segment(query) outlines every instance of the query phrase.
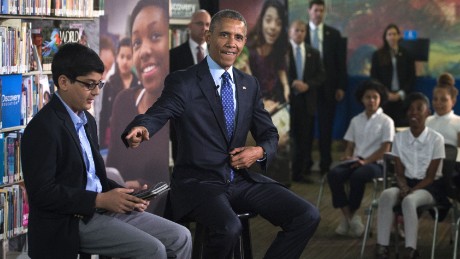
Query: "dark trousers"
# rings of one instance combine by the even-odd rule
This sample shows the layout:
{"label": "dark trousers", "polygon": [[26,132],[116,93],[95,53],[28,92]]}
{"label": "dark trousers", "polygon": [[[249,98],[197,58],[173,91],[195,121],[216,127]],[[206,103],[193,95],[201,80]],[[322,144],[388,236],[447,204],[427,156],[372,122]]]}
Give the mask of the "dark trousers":
{"label": "dark trousers", "polygon": [[300,94],[291,98],[291,117],[290,124],[291,140],[292,174],[293,179],[301,177],[302,173],[310,174],[313,164],[312,155],[312,148],[314,136],[314,115],[309,113],[306,109],[307,106],[305,97]]}
{"label": "dark trousers", "polygon": [[331,147],[332,143],[333,126],[334,118],[335,114],[336,104],[334,93],[328,93],[328,91],[319,91],[318,100],[317,118],[318,122],[319,134],[319,142],[320,164],[320,168],[321,172],[328,172],[332,163]]}
{"label": "dark trousers", "polygon": [[299,258],[305,247],[317,228],[320,220],[319,211],[311,204],[288,189],[278,184],[273,183],[255,183],[238,175],[228,188],[226,192],[208,199],[195,209],[188,216],[205,226],[208,230],[204,246],[203,258],[222,259],[230,257],[234,246],[241,232],[242,226],[235,212],[244,212],[249,211],[257,213],[275,226],[280,226],[281,230],[269,248],[264,258],[284,259]]}
{"label": "dark trousers", "polygon": [[[383,170],[382,166],[375,163],[371,163],[356,168],[352,168],[348,165],[339,165],[333,168],[327,175],[330,189],[332,194],[332,202],[334,208],[342,208],[349,205],[351,211],[353,212],[360,208],[361,203],[364,193],[366,183],[372,181],[372,179],[383,175]],[[344,185],[348,180],[350,184],[350,191],[349,195],[346,194]]]}

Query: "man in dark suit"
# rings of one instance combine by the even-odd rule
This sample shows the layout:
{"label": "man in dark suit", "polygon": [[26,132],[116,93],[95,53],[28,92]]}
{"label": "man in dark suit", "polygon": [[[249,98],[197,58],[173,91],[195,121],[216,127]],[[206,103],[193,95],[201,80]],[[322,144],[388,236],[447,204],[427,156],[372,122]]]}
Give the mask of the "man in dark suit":
{"label": "man in dark suit", "polygon": [[305,43],[306,30],[307,24],[301,20],[296,20],[291,23],[289,31],[290,42],[289,57],[289,83],[292,89],[290,102],[291,106],[290,111],[291,118],[290,123],[292,150],[292,180],[298,182],[313,182],[310,178],[305,178],[303,174],[305,173],[309,176],[313,161],[311,156],[314,133],[314,121],[316,110],[318,89],[324,83],[325,75],[319,52]]}
{"label": "man in dark suit", "polygon": [[[205,39],[205,33],[209,28],[211,17],[209,13],[205,10],[202,9],[195,12],[192,16],[190,23],[188,24],[189,38],[186,42],[177,47],[170,50],[170,73],[179,70],[185,69],[202,61],[203,58],[208,55],[207,45]],[[172,122],[170,125],[170,136],[172,147],[172,156],[175,162],[177,155],[177,140],[175,134],[175,130]]]}
{"label": "man in dark suit", "polygon": [[[268,113],[264,108],[257,79],[233,68],[235,60],[241,52],[246,42],[247,24],[241,14],[232,10],[222,10],[213,17],[206,38],[209,48],[209,55],[200,63],[185,70],[174,72],[166,78],[164,91],[156,103],[144,115],[138,115],[121,136],[127,146],[136,147],[160,130],[169,119],[173,117],[178,141],[178,153],[171,180],[172,189],[171,194],[173,217],[176,221],[186,216],[205,226],[209,230],[204,247],[204,258],[228,258],[241,233],[242,225],[235,212],[253,211],[282,229],[266,253],[266,258],[298,258],[319,224],[319,212],[315,207],[283,186],[262,174],[247,169],[256,162],[266,171],[267,164],[274,158],[279,137]],[[255,139],[256,146],[245,146],[249,131]]]}
{"label": "man in dark suit", "polygon": [[99,152],[96,123],[94,117],[88,111],[105,83],[101,82],[104,66],[97,53],[82,45],[74,43],[62,46],[54,57],[52,65],[53,80],[58,89],[49,103],[38,112],[25,129],[21,146],[21,155],[24,180],[29,200],[30,209],[28,226],[29,256],[33,258],[76,258],[79,251],[125,258],[165,258],[170,255],[179,258],[189,258],[191,254],[191,236],[187,229],[175,223],[144,211],[149,203],[129,194],[135,190],[124,188],[107,178],[103,160]]}
{"label": "man in dark suit", "polygon": [[332,162],[331,149],[333,124],[336,106],[336,103],[344,98],[347,77],[346,74],[346,48],[344,48],[344,41],[341,36],[339,31],[323,23],[325,8],[325,4],[323,0],[312,0],[309,4],[309,25],[307,28],[306,43],[319,50],[321,55],[326,74],[326,79],[324,84],[318,88],[318,103],[322,108],[317,112],[319,127],[320,172],[324,173],[328,172]]}
{"label": "man in dark suit", "polygon": [[170,49],[170,73],[178,70],[185,69],[189,67],[202,61],[203,58],[208,54],[207,45],[205,39],[205,33],[209,28],[211,17],[209,13],[205,10],[202,9],[197,11],[192,15],[190,23],[188,25],[189,35],[189,39],[185,42],[177,47]]}

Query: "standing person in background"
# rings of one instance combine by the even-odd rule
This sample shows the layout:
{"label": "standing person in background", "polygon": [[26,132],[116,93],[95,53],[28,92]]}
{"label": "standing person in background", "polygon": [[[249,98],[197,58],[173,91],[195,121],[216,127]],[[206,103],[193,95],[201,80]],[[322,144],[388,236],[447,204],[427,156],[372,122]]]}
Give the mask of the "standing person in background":
{"label": "standing person in background", "polygon": [[100,114],[99,124],[100,138],[99,142],[101,148],[107,148],[110,141],[110,119],[112,112],[112,107],[116,97],[119,92],[125,89],[138,87],[140,84],[139,80],[136,75],[132,70],[133,66],[133,52],[130,38],[126,37],[121,40],[118,46],[115,67],[115,72],[108,80],[104,88],[104,94],[102,100],[102,106]]}
{"label": "standing person in background", "polygon": [[[192,16],[190,23],[188,24],[189,40],[177,47],[170,50],[170,68],[169,72],[171,73],[175,71],[185,69],[202,61],[208,54],[207,45],[205,39],[205,33],[209,28],[211,17],[209,13],[205,10],[202,9],[195,12]],[[175,161],[177,152],[177,142],[173,125],[171,122],[170,127],[170,136],[172,147],[172,156]]]}
{"label": "standing person in background", "polygon": [[197,11],[192,15],[190,23],[188,24],[189,38],[186,42],[182,43],[181,45],[170,50],[170,73],[178,70],[185,69],[189,67],[202,61],[204,57],[208,55],[207,45],[205,41],[205,33],[209,28],[211,17],[209,13],[205,10],[202,9]]}
{"label": "standing person in background", "polygon": [[99,51],[99,55],[104,65],[104,70],[102,78],[104,80],[106,80],[113,74],[114,70],[115,59],[116,59],[115,47],[112,41],[109,37],[105,36],[101,36],[100,40]]}
{"label": "standing person in background", "polygon": [[374,53],[372,57],[371,70],[371,77],[378,80],[386,87],[389,92],[388,101],[383,107],[384,111],[394,120],[396,127],[401,127],[408,126],[407,118],[404,113],[404,102],[405,96],[412,92],[414,87],[416,77],[415,70],[415,61],[407,51],[407,50],[400,46],[399,43],[401,36],[400,30],[396,24],[389,24],[385,29],[383,35],[383,46]]}
{"label": "standing person in background", "polygon": [[99,152],[95,119],[88,111],[104,84],[101,80],[104,66],[96,52],[78,43],[70,43],[62,46],[53,58],[52,67],[53,81],[58,89],[48,104],[37,113],[25,129],[21,145],[21,155],[25,184],[29,200],[30,209],[28,231],[29,257],[34,258],[76,258],[79,252],[125,258],[191,258],[191,233],[183,226],[144,211],[150,203],[129,194],[135,190],[120,186],[107,178],[104,162]]}
{"label": "standing person in background", "polygon": [[[140,87],[125,89],[118,94],[113,105],[110,123],[111,135],[106,165],[119,170],[128,187],[137,189],[146,184],[150,186],[161,181],[169,182],[169,172],[168,168],[169,152],[165,152],[169,145],[169,127],[165,126],[154,136],[152,141],[135,150],[128,150],[116,136],[120,136],[125,128],[134,116],[145,113],[150,106],[157,101],[163,89],[163,83],[169,68],[168,46],[169,41],[168,14],[168,2],[161,0],[141,0],[136,5],[131,14],[130,27],[133,52],[133,62],[141,83]],[[149,208],[158,215],[163,215],[166,202],[165,196],[161,196],[162,201],[158,200]]]}
{"label": "standing person in background", "polygon": [[311,183],[312,180],[304,177],[304,174],[310,177],[313,163],[311,155],[314,135],[314,121],[316,110],[317,92],[319,87],[324,83],[325,77],[325,73],[319,52],[305,43],[306,30],[307,24],[300,20],[296,20],[291,23],[289,30],[290,41],[291,45],[289,49],[289,78],[291,87],[290,110],[291,117],[290,121],[292,164],[292,180],[296,182],[304,182]]}
{"label": "standing person in background", "polygon": [[[247,25],[243,16],[238,12],[226,9],[216,13],[212,18],[210,28],[206,35],[209,50],[209,54],[204,61],[187,69],[174,72],[165,79],[165,88],[160,98],[145,114],[138,115],[126,128],[121,137],[127,146],[134,148],[147,144],[142,142],[154,142],[153,136],[173,117],[178,138],[178,153],[171,179],[171,202],[174,221],[187,217],[201,224],[208,230],[204,243],[203,258],[229,258],[241,234],[242,226],[236,213],[247,211],[256,213],[282,229],[266,252],[265,258],[279,258],[290,259],[299,258],[308,242],[314,233],[320,221],[319,212],[314,206],[278,183],[260,173],[248,169],[254,164],[259,164],[264,172],[276,153],[278,138],[277,131],[264,107],[261,97],[261,92],[257,79],[233,67],[235,60],[240,54],[246,42]],[[246,140],[250,131],[255,140],[255,146],[246,145]]]}
{"label": "standing person in background", "polygon": [[321,55],[326,74],[326,79],[324,84],[318,88],[318,104],[322,108],[318,109],[317,115],[319,132],[320,170],[321,174],[328,173],[332,162],[331,150],[334,118],[337,102],[343,99],[347,82],[346,67],[346,54],[340,32],[334,28],[324,24],[325,8],[325,4],[323,0],[312,0],[309,4],[309,25],[307,28],[306,43],[319,51]]}
{"label": "standing person in background", "polygon": [[[392,119],[382,111],[381,106],[386,101],[387,95],[385,87],[379,82],[375,80],[369,80],[363,82],[356,91],[355,96],[357,101],[363,104],[365,110],[353,118],[344,137],[347,143],[345,153],[341,159],[342,163],[332,169],[327,175],[332,197],[333,207],[341,209],[342,215],[340,223],[335,232],[340,235],[348,235],[354,237],[360,237],[364,230],[364,226],[359,215],[356,213],[360,206],[365,191],[366,183],[377,177],[383,176],[383,168],[382,163],[384,153],[390,151],[395,132],[394,123]],[[350,188],[347,194],[344,184],[349,181]]]}
{"label": "standing person in background", "polygon": [[[101,79],[105,82],[110,76],[114,71],[114,65],[116,56],[115,49],[111,39],[106,36],[100,36],[99,52],[99,56],[103,62],[104,66],[104,71]],[[104,91],[105,90],[101,89],[100,94],[96,98],[94,104],[91,109],[92,109],[91,113],[92,113],[96,120],[97,125],[99,126],[100,120],[100,114],[102,107],[102,100]]]}

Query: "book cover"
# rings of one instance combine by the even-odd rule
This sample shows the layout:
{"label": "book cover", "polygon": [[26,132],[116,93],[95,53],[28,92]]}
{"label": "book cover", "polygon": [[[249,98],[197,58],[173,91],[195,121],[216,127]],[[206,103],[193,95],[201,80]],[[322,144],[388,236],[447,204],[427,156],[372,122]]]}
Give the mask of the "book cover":
{"label": "book cover", "polygon": [[3,176],[5,175],[6,157],[5,152],[4,133],[0,133],[0,160],[1,158],[0,167],[0,185],[3,184],[4,184],[4,180]]}
{"label": "book cover", "polygon": [[20,185],[22,193],[22,205],[23,203],[22,213],[23,217],[22,218],[22,224],[23,230],[27,229],[28,224],[29,212],[29,207],[27,194],[26,190],[24,186]]}
{"label": "book cover", "polygon": [[57,52],[59,48],[62,44],[69,43],[79,42],[80,39],[79,30],[78,28],[61,28],[49,27],[42,29],[42,33],[44,41],[42,47],[42,65],[44,70],[51,70],[51,66],[52,60],[54,56]]}
{"label": "book cover", "polygon": [[5,140],[6,144],[6,150],[7,160],[6,158],[7,166],[6,165],[7,173],[6,171],[7,178],[7,182],[5,183],[11,183],[15,182],[14,177],[16,169],[16,137],[17,137],[16,133],[10,133],[6,136]]}
{"label": "book cover", "polygon": [[22,87],[22,74],[12,74],[10,75],[0,75],[0,82],[2,93],[1,115],[2,119],[2,128],[6,128],[15,127],[21,125],[21,121]]}

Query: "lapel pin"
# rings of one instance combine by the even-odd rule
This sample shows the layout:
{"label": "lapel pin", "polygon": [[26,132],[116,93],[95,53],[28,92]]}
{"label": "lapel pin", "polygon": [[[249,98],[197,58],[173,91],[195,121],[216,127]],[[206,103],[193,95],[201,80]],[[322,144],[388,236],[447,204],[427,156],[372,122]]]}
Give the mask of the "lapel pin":
{"label": "lapel pin", "polygon": [[246,90],[246,87],[244,86],[241,88],[244,90]]}

